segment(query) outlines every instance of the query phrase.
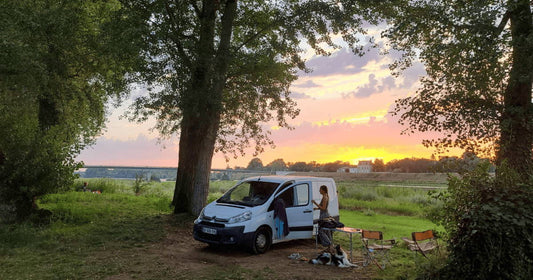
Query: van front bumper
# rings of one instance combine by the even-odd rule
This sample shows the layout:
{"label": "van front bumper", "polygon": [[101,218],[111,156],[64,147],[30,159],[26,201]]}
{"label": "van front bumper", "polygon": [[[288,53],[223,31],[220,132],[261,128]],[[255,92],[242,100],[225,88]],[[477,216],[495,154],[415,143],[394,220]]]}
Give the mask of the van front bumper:
{"label": "van front bumper", "polygon": [[203,222],[194,225],[193,232],[193,236],[196,240],[207,243],[211,244],[224,245],[240,245],[245,244],[247,239],[249,239],[249,234],[244,234],[244,226],[226,227],[222,224],[218,224]]}

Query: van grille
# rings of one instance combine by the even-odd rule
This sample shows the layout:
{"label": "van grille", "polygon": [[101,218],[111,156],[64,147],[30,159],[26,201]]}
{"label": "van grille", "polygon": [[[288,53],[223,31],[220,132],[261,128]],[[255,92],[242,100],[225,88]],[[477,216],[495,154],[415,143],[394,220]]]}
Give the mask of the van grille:
{"label": "van grille", "polygon": [[202,225],[211,226],[209,227],[224,228],[225,226],[225,225],[220,223],[216,223],[204,221],[201,221],[200,224]]}
{"label": "van grille", "polygon": [[202,218],[202,220],[212,221],[214,220],[215,222],[226,223],[230,220],[229,219],[219,218],[215,216],[208,216],[204,215]]}
{"label": "van grille", "polygon": [[207,234],[202,232],[198,232],[197,234],[199,238],[206,240],[215,241],[220,241],[221,236],[219,235],[215,235]]}

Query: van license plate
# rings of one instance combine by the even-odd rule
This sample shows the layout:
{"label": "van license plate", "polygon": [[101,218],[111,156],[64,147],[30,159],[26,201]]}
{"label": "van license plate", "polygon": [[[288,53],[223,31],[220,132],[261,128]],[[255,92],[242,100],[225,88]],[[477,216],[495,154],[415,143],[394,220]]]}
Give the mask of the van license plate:
{"label": "van license plate", "polygon": [[217,230],[215,229],[204,227],[203,226],[202,231],[205,233],[215,235],[217,234]]}

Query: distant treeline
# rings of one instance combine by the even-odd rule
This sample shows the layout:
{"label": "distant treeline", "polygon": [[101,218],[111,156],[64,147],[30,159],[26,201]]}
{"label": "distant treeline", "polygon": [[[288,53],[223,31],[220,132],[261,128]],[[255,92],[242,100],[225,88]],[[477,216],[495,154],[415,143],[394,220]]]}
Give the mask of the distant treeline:
{"label": "distant treeline", "polygon": [[[141,176],[148,181],[176,181],[177,168],[167,168],[135,167],[117,166],[115,167],[86,167],[84,170],[75,172],[82,178],[104,178],[125,179],[129,179],[133,180],[137,178],[137,176]],[[213,169],[210,175],[210,180],[240,180],[247,177],[253,176],[257,176],[271,173],[268,171],[247,170],[243,168],[241,169],[226,169],[228,170]]]}
{"label": "distant treeline", "polygon": [[151,169],[126,167],[122,168],[89,167],[83,172],[77,172],[81,178],[114,178],[131,179],[135,179],[137,175],[142,175],[148,180],[152,181],[171,180],[175,180],[176,176],[176,168],[160,169]]}
{"label": "distant treeline", "polygon": [[[460,157],[442,157],[438,160],[433,159],[415,158],[406,158],[398,160],[393,160],[386,163],[380,159],[375,159],[372,163],[372,172],[422,173],[431,173],[435,172],[444,173],[462,173],[466,171],[471,170],[481,162],[489,160],[476,157],[475,155],[465,153]],[[229,168],[225,171],[211,172],[211,180],[232,180],[254,175],[250,171],[270,172],[282,171],[305,172],[334,172],[356,166],[346,161],[336,161],[328,163],[318,163],[314,161],[308,162],[291,162],[285,163],[284,159],[277,159],[265,165],[262,162],[259,158],[253,158],[249,163],[247,167],[241,167]],[[174,181],[176,177],[176,168],[149,168],[121,167],[117,168],[95,167],[91,167],[82,172],[77,172],[81,178],[114,178],[135,179],[137,175],[143,175],[147,180],[154,181],[159,181],[163,180]],[[242,173],[247,170],[249,172]]]}
{"label": "distant treeline", "polygon": [[[396,160],[392,160],[386,163],[380,159],[375,159],[372,163],[372,172],[389,172],[412,173],[454,172],[461,173],[468,170],[472,170],[476,166],[483,161],[488,161],[488,159],[479,158],[473,154],[466,153],[459,157],[442,157],[438,160],[421,158],[407,158]],[[328,163],[318,163],[314,161],[310,162],[291,162],[285,163],[283,159],[277,159],[264,166],[262,162],[259,158],[253,158],[245,169],[252,170],[279,171],[312,172],[336,172],[343,168],[358,167],[346,161],[336,161]]]}

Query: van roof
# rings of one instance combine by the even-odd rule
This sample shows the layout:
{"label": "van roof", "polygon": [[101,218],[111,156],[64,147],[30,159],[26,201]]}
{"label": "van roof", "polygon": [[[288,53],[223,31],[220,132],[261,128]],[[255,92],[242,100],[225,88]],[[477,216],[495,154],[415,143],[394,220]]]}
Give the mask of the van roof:
{"label": "van roof", "polygon": [[272,175],[269,175],[265,176],[258,176],[246,178],[241,181],[264,181],[268,182],[281,183],[289,181],[293,181],[297,182],[302,181],[310,181],[308,180],[317,181],[331,181],[334,179],[325,177],[302,176],[286,176]]}

